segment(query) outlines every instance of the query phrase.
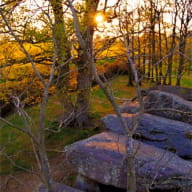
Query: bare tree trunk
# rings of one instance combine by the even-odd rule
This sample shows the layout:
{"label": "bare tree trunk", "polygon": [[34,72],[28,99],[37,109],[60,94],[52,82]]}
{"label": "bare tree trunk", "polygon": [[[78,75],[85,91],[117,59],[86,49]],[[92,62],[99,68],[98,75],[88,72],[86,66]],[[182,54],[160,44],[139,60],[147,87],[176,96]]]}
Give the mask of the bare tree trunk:
{"label": "bare tree trunk", "polygon": [[[161,11],[158,11],[158,20],[159,34],[158,33],[159,37],[159,60],[161,60],[162,56],[162,42],[161,27],[161,13],[162,15]],[[158,76],[159,76],[157,80],[158,80],[157,84],[161,84],[162,76],[163,76],[163,72],[162,68],[163,62],[161,61],[158,66],[159,71],[157,71],[159,72],[155,74]]]}
{"label": "bare tree trunk", "polygon": [[148,58],[147,56],[148,60],[148,68],[147,66],[148,70],[148,75],[147,73],[148,79],[151,79],[152,75],[152,59],[151,55],[152,55],[151,40],[151,35],[150,33],[148,37],[149,39],[148,54]]}
{"label": "bare tree trunk", "polygon": [[128,69],[128,84],[126,85],[133,87],[134,86],[133,79],[133,75],[131,65],[129,62],[130,61],[127,61]]}
{"label": "bare tree trunk", "polygon": [[180,41],[179,52],[179,62],[178,71],[176,85],[180,85],[182,76],[184,69],[185,59],[185,55],[184,57],[185,53],[186,41],[186,36],[185,39],[181,39]]}
{"label": "bare tree trunk", "polygon": [[[46,105],[48,97],[48,91],[50,84],[48,84],[45,88],[44,90],[43,99],[41,106],[40,113],[40,123],[39,140],[39,148],[38,146],[40,160],[42,169],[42,174],[44,177],[44,182],[48,190],[48,192],[53,192],[52,183],[53,183],[51,174],[49,162],[46,151],[45,140],[45,115]],[[51,84],[51,81],[50,82]]]}
{"label": "bare tree trunk", "polygon": [[[138,57],[137,55],[138,59],[138,63],[137,68],[139,72],[139,76],[140,80],[139,82],[141,86],[142,69],[141,66],[141,45],[140,36],[138,32],[137,38],[138,44],[138,49],[137,47],[138,51]],[[138,31],[140,31],[140,16],[141,18],[140,14],[140,10],[139,13],[139,19],[138,23],[139,21],[138,27]]]}
{"label": "bare tree trunk", "polygon": [[[168,43],[168,39],[166,29],[164,26],[164,32],[165,46],[167,54],[169,51]],[[168,65],[165,73],[165,74],[163,78],[163,85],[166,85],[167,83],[168,71],[168,67],[169,67]]]}
{"label": "bare tree trunk", "polygon": [[136,186],[136,180],[135,165],[134,160],[135,162],[135,156],[133,148],[133,140],[132,138],[136,128],[139,122],[144,110],[144,107],[141,93],[140,89],[138,73],[135,64],[130,56],[130,50],[129,46],[125,40],[125,36],[124,39],[124,44],[126,48],[126,54],[129,61],[131,65],[134,76],[135,81],[136,85],[137,97],[138,97],[140,106],[139,111],[135,120],[134,121],[134,125],[128,133],[127,144],[126,143],[127,161],[128,168],[127,171],[127,192],[136,192],[137,187]]}
{"label": "bare tree trunk", "polygon": [[[143,66],[142,69],[142,73],[145,79],[146,77],[145,78],[146,74],[146,53],[147,55],[146,51],[146,47],[145,44],[143,50],[142,55],[142,59],[143,57],[142,62]],[[144,43],[146,43],[146,40],[145,35],[146,31],[145,30],[143,35],[144,39]]]}
{"label": "bare tree trunk", "polygon": [[[152,66],[154,66],[156,62],[156,57],[155,59],[156,55],[156,53],[155,46],[156,48],[155,41],[155,37],[154,24],[152,24],[151,29],[151,81],[154,82],[154,67]],[[156,66],[155,69],[157,69]]]}
{"label": "bare tree trunk", "polygon": [[[126,53],[127,59],[130,64],[131,70],[134,76],[134,78],[136,85],[137,97],[138,95],[140,105],[140,109],[135,120],[134,119],[134,123],[133,127],[129,127],[129,129],[127,133],[126,154],[127,154],[126,161],[127,159],[127,192],[136,192],[137,188],[136,183],[135,162],[135,156],[133,144],[133,138],[132,138],[139,121],[143,113],[143,103],[141,93],[139,86],[139,79],[137,70],[133,58],[134,54],[132,53],[134,50],[133,42],[131,42],[132,47],[132,51],[131,53],[129,43],[127,40],[127,35],[128,31],[126,31],[126,35],[123,31],[122,28],[122,20],[120,16],[119,21],[119,29],[121,34],[123,38],[123,43],[126,49]],[[125,126],[125,131],[127,128],[125,124]],[[134,40],[134,37],[133,36],[132,41]],[[135,30],[131,31],[134,32],[134,31]]]}

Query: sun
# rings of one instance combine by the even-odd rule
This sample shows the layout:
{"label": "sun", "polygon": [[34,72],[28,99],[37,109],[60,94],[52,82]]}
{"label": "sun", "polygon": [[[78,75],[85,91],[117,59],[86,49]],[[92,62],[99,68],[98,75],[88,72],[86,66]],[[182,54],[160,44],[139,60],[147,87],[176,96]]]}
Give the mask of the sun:
{"label": "sun", "polygon": [[103,14],[101,13],[97,13],[95,16],[95,22],[98,24],[100,24],[104,22],[105,18]]}

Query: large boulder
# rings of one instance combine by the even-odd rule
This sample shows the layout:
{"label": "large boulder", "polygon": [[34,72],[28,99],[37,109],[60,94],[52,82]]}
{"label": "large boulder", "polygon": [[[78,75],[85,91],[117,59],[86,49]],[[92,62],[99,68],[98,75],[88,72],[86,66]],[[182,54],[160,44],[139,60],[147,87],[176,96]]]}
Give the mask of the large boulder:
{"label": "large boulder", "polygon": [[187,123],[192,124],[192,102],[185,100],[182,98],[176,95],[169,93],[156,90],[154,91],[150,91],[146,97],[144,103],[145,103],[144,106],[146,112],[171,119],[182,121]]}
{"label": "large boulder", "polygon": [[[135,132],[134,135],[136,138],[145,143],[161,148],[168,150],[174,151],[175,153],[181,157],[192,160],[192,126],[188,124],[182,122],[169,119],[145,113],[142,116]],[[110,115],[106,115],[102,120],[107,130],[115,132],[119,134],[124,134],[124,132],[118,117],[114,114]],[[126,122],[129,128],[130,127],[131,128],[133,124],[135,118],[135,114],[129,114],[123,113],[122,115]]]}
{"label": "large boulder", "polygon": [[[64,151],[68,157],[68,159],[71,163],[76,169],[79,174],[85,177],[102,184],[109,185],[124,189],[126,188],[127,168],[125,146],[127,138],[124,136],[120,135],[110,132],[105,132],[75,143],[66,147],[65,147]],[[180,158],[176,155],[170,152],[133,140],[134,151],[135,155],[135,165],[136,171],[138,192],[146,191],[146,188],[150,188],[164,190],[174,190],[176,189],[189,192],[192,186],[192,164],[190,161],[186,161]]]}
{"label": "large boulder", "polygon": [[170,93],[177,95],[181,97],[186,100],[192,101],[192,90],[191,88],[187,88],[179,86],[162,85],[156,85],[158,86],[149,87],[151,88],[142,90],[142,93],[146,93],[146,95],[149,91],[153,90],[157,90]]}

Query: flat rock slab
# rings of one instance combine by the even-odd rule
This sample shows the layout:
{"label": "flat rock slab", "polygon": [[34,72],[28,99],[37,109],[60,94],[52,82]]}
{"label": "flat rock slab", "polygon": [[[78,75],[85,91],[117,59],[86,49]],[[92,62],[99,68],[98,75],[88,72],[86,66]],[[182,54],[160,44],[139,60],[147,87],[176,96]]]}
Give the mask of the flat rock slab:
{"label": "flat rock slab", "polygon": [[[83,192],[83,191],[70,187],[60,183],[54,183],[53,186],[53,192]],[[39,188],[39,192],[48,192],[48,191],[45,185],[42,184]]]}
{"label": "flat rock slab", "polygon": [[[125,136],[120,135],[110,132],[105,132],[75,143],[66,147],[65,147],[64,151],[72,165],[76,168],[77,172],[81,175],[102,184],[109,185],[124,189],[126,188],[126,176],[127,168],[125,148],[126,138]],[[152,187],[155,189],[167,190],[172,189],[178,189],[190,191],[192,184],[192,162],[184,160],[172,153],[134,140],[135,160],[135,164],[136,170],[138,191],[141,192],[145,191],[147,187]]]}
{"label": "flat rock slab", "polygon": [[192,89],[190,88],[183,87],[179,86],[175,86],[163,85],[157,85],[159,86],[155,86],[148,89],[142,90],[142,92],[146,92],[146,95],[149,91],[153,90],[157,90],[170,93],[177,95],[181,97],[186,100],[192,101]]}
{"label": "flat rock slab", "polygon": [[144,107],[146,112],[149,113],[164,117],[175,120],[178,120],[183,122],[188,123],[192,125],[192,102],[186,100],[176,95],[170,93],[154,90],[156,91],[150,91],[146,97],[144,103],[145,103]]}
{"label": "flat rock slab", "polygon": [[[142,116],[135,132],[134,136],[141,141],[148,144],[164,149],[174,151],[175,153],[181,157],[192,160],[192,125],[181,122],[149,114],[146,113],[142,115]],[[110,115],[106,115],[102,120],[107,130],[112,131],[119,134],[124,134],[124,132],[118,117],[114,114]],[[122,115],[126,122],[129,128],[130,127],[131,128],[133,124],[136,115],[132,114],[123,113]]]}

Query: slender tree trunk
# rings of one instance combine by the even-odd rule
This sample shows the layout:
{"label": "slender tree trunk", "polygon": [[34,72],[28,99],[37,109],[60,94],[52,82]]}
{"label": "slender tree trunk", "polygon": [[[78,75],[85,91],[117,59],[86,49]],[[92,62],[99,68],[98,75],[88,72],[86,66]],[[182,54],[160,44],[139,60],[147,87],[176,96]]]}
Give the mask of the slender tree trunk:
{"label": "slender tree trunk", "polygon": [[[166,52],[168,53],[169,52],[168,41],[167,33],[165,27],[164,30],[164,34],[165,42]],[[163,78],[163,85],[166,85],[167,84],[168,70],[168,65],[167,67],[166,72]]]}
{"label": "slender tree trunk", "polygon": [[[156,57],[155,42],[155,35],[154,26],[151,27],[151,32],[152,38],[151,36],[152,40],[151,38],[151,45],[152,43],[151,48],[151,58],[152,62],[151,71],[151,81],[154,82],[154,66],[156,62],[156,58],[154,57]],[[155,69],[156,71],[156,66]]]}
{"label": "slender tree trunk", "polygon": [[151,44],[149,44],[148,53],[148,79],[151,79],[152,69],[152,65],[151,52]]}
{"label": "slender tree trunk", "polygon": [[145,35],[146,34],[146,30],[145,29],[143,36],[144,38],[143,43],[144,41],[144,46],[142,54],[142,62],[143,66],[142,69],[142,73],[145,79],[146,77],[146,53],[147,55],[146,50],[146,45],[145,44],[147,43]]}
{"label": "slender tree trunk", "polygon": [[129,61],[127,61],[128,69],[128,84],[127,85],[132,87],[133,85],[134,87],[133,79],[133,75],[131,67]]}
{"label": "slender tree trunk", "polygon": [[179,62],[178,71],[176,85],[180,85],[181,80],[183,71],[184,71],[185,57],[184,58],[185,53],[186,43],[186,37],[183,38],[185,39],[180,39],[179,54]]}
{"label": "slender tree trunk", "polygon": [[146,49],[144,46],[143,53],[143,57],[142,55],[143,60],[142,61],[143,65],[142,69],[142,73],[145,79],[146,71],[146,65],[145,67],[146,63],[146,58],[145,60],[146,54]]}
{"label": "slender tree trunk", "polygon": [[[159,57],[160,61],[162,57],[162,39],[161,30],[162,32],[161,25],[161,14],[163,13],[159,12],[158,18],[159,24],[158,22],[159,28]],[[163,62],[161,61],[158,66],[159,70],[158,77],[159,75],[158,84],[161,84],[162,82],[163,75],[163,71],[162,66],[163,66]]]}
{"label": "slender tree trunk", "polygon": [[[133,75],[130,62],[128,60],[127,62],[128,76],[128,81],[127,86],[134,86],[133,79]],[[129,35],[127,34],[126,38],[128,45],[130,42]],[[128,29],[128,25],[126,22],[127,26],[127,30]]]}
{"label": "slender tree trunk", "polygon": [[[141,86],[142,80],[141,82],[142,78],[142,74],[141,61],[141,45],[139,33],[137,37],[138,45],[138,57],[137,55],[138,59],[138,63],[137,67],[139,74],[139,82]],[[140,27],[138,27],[138,32],[140,29]]]}
{"label": "slender tree trunk", "polygon": [[173,58],[173,51],[176,44],[176,40],[175,42],[176,36],[176,30],[177,20],[177,16],[178,12],[177,11],[177,6],[176,8],[175,14],[174,16],[174,20],[172,33],[172,37],[171,46],[169,51],[171,52],[168,58],[168,78],[169,76],[168,83],[170,85],[172,85],[172,74]]}

